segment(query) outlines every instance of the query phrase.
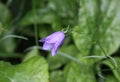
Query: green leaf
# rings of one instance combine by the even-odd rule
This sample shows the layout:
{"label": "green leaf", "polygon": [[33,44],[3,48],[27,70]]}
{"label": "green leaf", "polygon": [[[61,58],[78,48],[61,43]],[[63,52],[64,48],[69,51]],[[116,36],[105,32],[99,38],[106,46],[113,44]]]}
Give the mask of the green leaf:
{"label": "green leaf", "polygon": [[63,77],[63,72],[61,71],[53,71],[50,75],[50,82],[65,82],[64,75]]}
{"label": "green leaf", "polygon": [[76,45],[79,50],[80,50],[82,55],[86,56],[87,55],[98,55],[102,56],[105,55],[97,43],[95,42],[99,42],[99,43],[103,48],[107,54],[106,55],[109,55],[115,52],[118,48],[120,44],[120,11],[119,12],[120,5],[120,1],[118,0],[85,0],[80,0],[80,5],[81,7],[79,13],[79,22],[77,26],[74,29],[73,37]]}
{"label": "green leaf", "polygon": [[[10,28],[9,27],[11,26],[8,26],[11,20],[11,13],[7,7],[7,6],[3,4],[0,2],[0,12],[1,10],[0,17],[0,36],[3,37],[8,34],[10,34],[11,30],[9,28],[9,32],[8,29],[6,27]],[[1,51],[12,52],[15,48],[15,44],[13,39],[10,39],[6,40],[2,42],[0,42],[0,46],[2,46],[0,49]],[[8,45],[9,45],[9,46],[8,47]]]}
{"label": "green leaf", "polygon": [[87,64],[85,65],[73,63],[71,63],[67,65],[64,72],[65,74],[66,82],[96,82],[95,75],[94,77],[94,72],[92,64],[88,64],[87,66]]}
{"label": "green leaf", "polygon": [[32,9],[28,12],[27,13],[22,19],[20,23],[20,25],[24,26],[29,25],[36,23],[37,24],[48,23],[49,24],[53,22],[53,20],[54,22],[56,18],[54,17],[56,17],[54,13],[53,14],[53,10],[52,12],[51,10],[47,5],[47,3],[50,1],[42,0],[32,0]]}
{"label": "green leaf", "polygon": [[2,47],[1,46],[0,51],[1,51],[4,52],[2,51],[9,53],[11,53],[15,50],[16,46],[15,42],[13,38],[9,38],[5,40],[2,40],[0,43],[0,44]]}
{"label": "green leaf", "polygon": [[0,2],[0,11],[3,13],[0,13],[0,21],[2,24],[6,24],[10,21],[11,17],[11,13],[10,12],[6,6]]}
{"label": "green leaf", "polygon": [[46,2],[48,1],[44,0],[31,0],[32,2],[32,6],[38,9],[46,6]]}
{"label": "green leaf", "polygon": [[[79,8],[79,4],[77,2],[79,1],[75,0],[58,0],[60,1],[56,0],[50,0],[50,3],[49,1],[48,5],[52,10],[56,12],[57,15],[63,18],[67,18],[68,19],[73,18],[78,14],[78,10],[77,9]],[[63,19],[63,21],[64,21],[64,20]],[[72,23],[72,22],[71,21],[71,23]]]}
{"label": "green leaf", "polygon": [[32,49],[31,51],[27,53],[25,57],[23,58],[23,62],[24,62],[35,56],[39,56],[39,53],[37,49]]}
{"label": "green leaf", "polygon": [[44,58],[37,56],[35,56],[26,61],[18,65],[16,65],[14,66],[7,62],[0,61],[0,82],[14,82],[12,81],[17,82],[48,82],[48,67],[47,63]]}
{"label": "green leaf", "polygon": [[116,61],[117,65],[116,66],[112,63],[110,59],[104,61],[103,64],[104,64],[110,67],[111,70],[114,74],[118,81],[119,80],[120,82],[120,67],[119,69],[120,63],[120,58],[117,57],[113,59]]}
{"label": "green leaf", "polygon": [[107,75],[105,79],[105,82],[118,82],[118,81],[115,77],[111,75]]}
{"label": "green leaf", "polygon": [[79,6],[77,2],[77,0],[70,0],[72,1],[66,0],[59,0],[61,1],[55,0],[50,0],[46,2],[48,3],[44,3],[47,1],[43,0],[42,1],[36,0],[38,1],[33,0],[32,5],[36,7],[36,8],[34,11],[33,9],[27,13],[23,19],[21,20],[20,24],[24,26],[26,25],[35,24],[33,23],[42,24],[50,24],[52,25],[54,30],[61,30],[62,26],[61,28],[62,25],[66,26],[71,25],[75,25],[77,22],[77,17],[75,16],[78,16],[78,7],[79,9],[78,5]]}
{"label": "green leaf", "polygon": [[49,4],[48,2],[48,7],[51,8],[52,12],[53,10],[53,14],[54,12],[56,16],[56,20],[52,25],[53,29],[56,30],[61,30],[63,26],[64,27],[67,27],[68,25],[72,27],[73,27],[74,24],[75,26],[78,21],[78,13],[79,5],[78,0],[58,0],[60,1],[56,0],[50,0]]}
{"label": "green leaf", "polygon": [[35,13],[33,10],[32,10],[27,13],[25,17],[23,17],[22,21],[21,19],[20,25],[24,26],[36,23],[38,24],[47,23],[49,24],[55,21],[56,19],[55,20],[55,15],[51,12],[49,8],[44,8],[40,9],[36,9]]}

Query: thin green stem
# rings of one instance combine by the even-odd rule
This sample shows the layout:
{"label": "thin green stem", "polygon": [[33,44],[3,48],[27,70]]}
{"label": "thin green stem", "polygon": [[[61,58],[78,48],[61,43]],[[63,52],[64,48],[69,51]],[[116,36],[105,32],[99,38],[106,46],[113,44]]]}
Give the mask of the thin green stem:
{"label": "thin green stem", "polygon": [[59,55],[71,60],[80,64],[82,64],[82,62],[75,58],[65,53],[59,51],[57,52]]}
{"label": "thin green stem", "polygon": [[38,37],[37,30],[37,26],[38,25],[34,24],[34,28],[35,34],[35,40],[36,46],[39,46],[38,41]]}
{"label": "thin green stem", "polygon": [[[35,37],[35,42],[36,46],[39,46],[38,41],[38,36],[37,29],[37,25],[38,24],[34,23],[34,29],[35,35],[34,33]],[[37,6],[33,5],[33,13],[35,18],[37,14],[36,13],[36,7]],[[33,1],[34,3],[36,2],[34,1]]]}

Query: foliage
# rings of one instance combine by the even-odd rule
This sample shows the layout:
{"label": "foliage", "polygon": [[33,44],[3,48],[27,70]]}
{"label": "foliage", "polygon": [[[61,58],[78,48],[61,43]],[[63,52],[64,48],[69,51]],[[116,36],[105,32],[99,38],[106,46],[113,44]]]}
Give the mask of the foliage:
{"label": "foliage", "polygon": [[[119,46],[120,48],[120,10],[119,12],[120,6],[120,0],[28,0],[0,0],[0,47],[0,82],[58,82],[120,82],[120,57],[119,55],[120,51]],[[43,43],[38,43],[40,38],[43,38],[56,31],[66,31],[65,35],[66,35],[64,42],[60,48],[57,54],[53,57],[49,51],[45,51],[41,49]]]}
{"label": "foliage", "polygon": [[[46,82],[50,82],[48,80],[48,65],[44,58],[41,57],[41,58],[38,56],[33,56],[35,57],[30,58],[24,62],[18,65],[11,65],[10,63],[1,61],[0,64],[0,81],[5,82],[14,82],[12,81],[17,82],[34,82],[32,81],[37,82],[44,82],[42,81]],[[35,55],[35,53],[33,54]]]}

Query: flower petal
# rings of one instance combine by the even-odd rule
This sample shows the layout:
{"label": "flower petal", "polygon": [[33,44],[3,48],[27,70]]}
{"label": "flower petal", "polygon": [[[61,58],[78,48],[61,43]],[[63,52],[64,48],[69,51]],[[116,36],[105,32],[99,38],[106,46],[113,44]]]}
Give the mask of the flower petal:
{"label": "flower petal", "polygon": [[45,50],[50,50],[53,46],[53,44],[48,43],[44,43],[43,48]]}
{"label": "flower petal", "polygon": [[56,32],[52,34],[47,37],[46,38],[46,42],[49,43],[54,43],[61,39],[61,38],[65,36],[64,33],[59,31],[60,32]]}
{"label": "flower petal", "polygon": [[57,52],[58,48],[57,46],[57,48],[53,48],[52,51],[52,56],[55,56]]}
{"label": "flower petal", "polygon": [[58,49],[62,43],[64,39],[64,38],[63,36],[60,40],[55,43],[52,49],[52,56],[55,56],[57,52]]}

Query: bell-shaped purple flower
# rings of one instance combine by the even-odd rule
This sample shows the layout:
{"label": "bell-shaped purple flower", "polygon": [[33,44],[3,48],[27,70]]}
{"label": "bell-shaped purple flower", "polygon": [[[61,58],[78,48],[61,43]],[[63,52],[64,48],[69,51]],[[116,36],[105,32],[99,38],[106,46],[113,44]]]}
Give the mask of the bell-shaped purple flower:
{"label": "bell-shaped purple flower", "polygon": [[44,42],[43,46],[43,50],[51,50],[52,48],[52,56],[55,56],[59,47],[62,43],[65,37],[65,34],[63,32],[60,31],[56,32],[55,32],[45,38],[44,38],[38,41],[43,42]]}

